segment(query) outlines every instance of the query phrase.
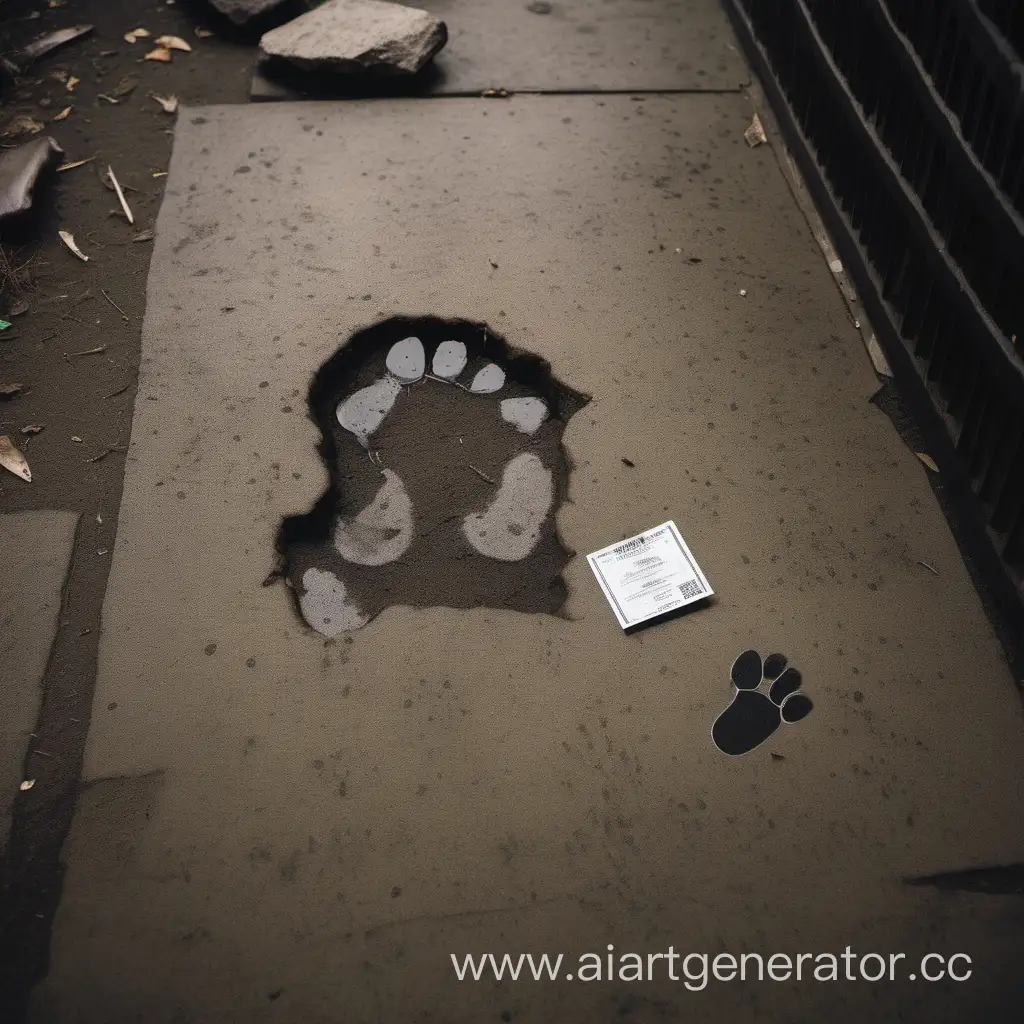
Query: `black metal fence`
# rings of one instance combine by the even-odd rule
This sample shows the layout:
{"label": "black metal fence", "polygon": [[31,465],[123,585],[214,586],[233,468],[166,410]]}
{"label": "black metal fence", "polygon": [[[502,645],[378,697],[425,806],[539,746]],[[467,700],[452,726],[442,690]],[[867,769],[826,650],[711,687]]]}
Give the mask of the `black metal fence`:
{"label": "black metal fence", "polygon": [[726,0],[742,41],[759,72],[783,128],[830,226],[897,374],[922,415],[965,526],[979,544],[982,564],[1017,621],[1024,602],[1024,64],[1024,0]]}

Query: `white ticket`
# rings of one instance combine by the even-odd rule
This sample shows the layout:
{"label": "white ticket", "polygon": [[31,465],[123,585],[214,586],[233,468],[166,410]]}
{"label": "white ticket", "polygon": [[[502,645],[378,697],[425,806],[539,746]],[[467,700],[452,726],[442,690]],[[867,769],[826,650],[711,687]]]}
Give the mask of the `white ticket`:
{"label": "white ticket", "polygon": [[712,589],[674,523],[670,521],[638,535],[588,555],[588,561],[621,627],[625,629],[712,595]]}

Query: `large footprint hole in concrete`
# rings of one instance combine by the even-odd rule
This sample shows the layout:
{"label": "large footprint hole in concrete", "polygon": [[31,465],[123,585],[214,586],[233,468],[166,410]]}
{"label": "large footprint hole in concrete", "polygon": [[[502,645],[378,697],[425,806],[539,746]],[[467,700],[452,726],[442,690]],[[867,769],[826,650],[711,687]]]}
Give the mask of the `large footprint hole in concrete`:
{"label": "large footprint hole in concrete", "polygon": [[285,519],[277,539],[285,575],[307,623],[327,637],[359,628],[389,606],[491,607],[533,613],[558,614],[567,596],[561,573],[570,556],[556,534],[555,515],[565,496],[570,466],[561,441],[565,425],[588,399],[555,379],[547,361],[515,349],[482,323],[432,318],[394,318],[356,333],[316,374],[309,390],[309,407],[323,435],[319,451],[329,471],[330,487],[309,513]]}

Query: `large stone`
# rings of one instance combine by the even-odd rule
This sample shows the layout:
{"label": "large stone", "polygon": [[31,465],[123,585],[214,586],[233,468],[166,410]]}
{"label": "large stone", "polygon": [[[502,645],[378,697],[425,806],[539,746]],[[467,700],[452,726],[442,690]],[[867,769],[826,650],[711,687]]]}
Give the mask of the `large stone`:
{"label": "large stone", "polygon": [[320,7],[264,35],[261,40],[261,52],[265,58],[283,60],[302,70],[339,74],[353,74],[377,76],[415,74],[446,44],[448,36],[445,23],[424,11],[378,0],[329,0]]}
{"label": "large stone", "polygon": [[0,219],[15,214],[23,213],[31,209],[33,192],[37,181],[45,168],[64,152],[52,137],[45,136],[4,152],[0,156]]}
{"label": "large stone", "polygon": [[209,0],[210,5],[237,25],[245,25],[251,21],[268,14],[276,8],[282,7],[289,0]]}

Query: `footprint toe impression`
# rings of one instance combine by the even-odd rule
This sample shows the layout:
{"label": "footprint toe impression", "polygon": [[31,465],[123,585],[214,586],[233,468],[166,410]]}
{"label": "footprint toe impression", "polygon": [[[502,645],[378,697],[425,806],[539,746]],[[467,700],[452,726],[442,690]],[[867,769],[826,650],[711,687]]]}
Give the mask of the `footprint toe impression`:
{"label": "footprint toe impression", "polygon": [[534,434],[547,419],[548,411],[546,404],[539,398],[526,397],[507,399],[500,402],[500,412],[502,419],[516,427],[520,432],[530,435]]}
{"label": "footprint toe impression", "polygon": [[560,573],[569,558],[554,529],[554,512],[564,492],[569,463],[560,443],[566,422],[587,400],[556,380],[543,360],[513,350],[485,325],[428,318],[396,318],[356,333],[315,375],[310,391],[310,409],[325,435],[321,449],[332,486],[309,513],[284,520],[277,543],[301,613],[312,628],[327,636],[362,627],[389,605],[511,608],[515,610],[554,613],[564,604],[566,589]]}
{"label": "footprint toe impression", "polygon": [[761,684],[763,669],[761,658],[756,650],[747,650],[739,655],[733,664],[731,671],[731,677],[734,684],[738,689],[745,690],[755,689]]}
{"label": "footprint toe impression", "polygon": [[470,392],[481,394],[489,394],[497,391],[504,385],[506,377],[504,370],[492,363],[485,366],[475,375],[470,385]]}
{"label": "footprint toe impression", "polygon": [[[798,690],[802,683],[802,677],[798,670],[790,667],[785,669],[771,684],[768,695],[772,702],[781,707],[784,701]],[[772,678],[766,674],[765,679]]]}
{"label": "footprint toe impression", "polygon": [[432,363],[432,370],[435,375],[446,380],[452,380],[462,372],[467,362],[467,349],[463,343],[453,340],[446,340],[441,343],[435,353]]}
{"label": "footprint toe impression", "polygon": [[404,384],[414,383],[422,378],[425,371],[425,351],[420,339],[415,337],[410,337],[394,344],[389,351],[386,360],[387,369],[397,380]]}
{"label": "footprint toe impression", "polygon": [[803,693],[797,693],[786,699],[781,708],[782,720],[788,724],[795,724],[808,715],[813,708],[813,701]]}
{"label": "footprint toe impression", "polygon": [[370,436],[377,430],[393,407],[402,387],[401,382],[395,378],[389,376],[356,392],[337,406],[336,413],[338,421],[343,428],[356,436],[364,447],[368,447]]}
{"label": "footprint toe impression", "polygon": [[[747,650],[738,657],[732,667],[732,679],[736,690],[732,702],[717,718],[712,728],[712,739],[723,753],[735,756],[750,752],[772,735],[782,722],[794,724],[808,715],[814,705],[805,694],[798,692],[803,680],[797,669],[786,667],[786,658],[780,654],[771,654],[763,663],[757,651]],[[762,687],[770,682],[767,694]]]}

